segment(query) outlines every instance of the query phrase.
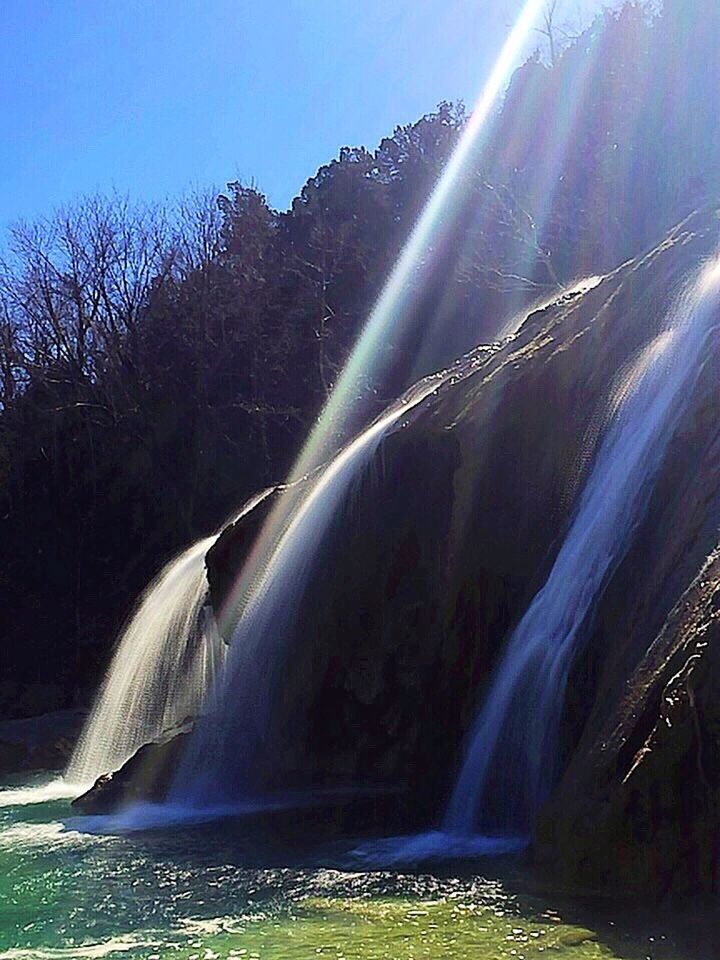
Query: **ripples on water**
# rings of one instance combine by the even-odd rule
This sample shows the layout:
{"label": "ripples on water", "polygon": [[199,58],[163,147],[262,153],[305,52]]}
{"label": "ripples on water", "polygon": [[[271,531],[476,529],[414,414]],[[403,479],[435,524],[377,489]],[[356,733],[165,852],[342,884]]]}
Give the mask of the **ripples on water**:
{"label": "ripples on water", "polygon": [[99,958],[202,960],[309,960],[319,958],[356,960],[582,960],[696,960],[701,955],[679,953],[662,937],[622,935],[608,925],[602,933],[565,920],[544,902],[512,893],[503,881],[475,877],[414,875],[351,869],[357,860],[336,850],[302,866],[278,866],[277,846],[271,855],[227,823],[163,833],[113,835],[81,832],[82,819],[71,818],[66,789],[58,782],[0,789],[0,960],[93,960]]}

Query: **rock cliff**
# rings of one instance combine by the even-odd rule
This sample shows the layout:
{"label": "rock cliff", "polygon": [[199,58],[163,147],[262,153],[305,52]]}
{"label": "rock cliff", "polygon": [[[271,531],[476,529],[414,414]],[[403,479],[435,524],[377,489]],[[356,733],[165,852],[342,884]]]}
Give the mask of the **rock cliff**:
{"label": "rock cliff", "polygon": [[[312,570],[282,681],[277,688],[271,741],[279,748],[267,775],[270,784],[297,787],[355,783],[391,786],[406,791],[408,826],[429,823],[439,815],[461,760],[463,739],[477,709],[505,639],[545,577],[560,544],[603,431],[608,408],[634,360],[658,333],[678,287],[715,248],[720,220],[712,208],[691,216],[649,253],[618,268],[584,294],[569,295],[551,307],[530,315],[512,339],[468,356],[450,379],[385,437],[378,455],[334,524],[320,557],[307,558]],[[562,764],[567,770],[553,807],[543,817],[537,855],[574,881],[610,882],[602,858],[610,855],[599,832],[593,861],[593,829],[571,856],[578,817],[592,825],[599,766],[610,786],[619,777],[607,837],[620,821],[632,830],[638,810],[627,798],[613,748],[595,745],[601,730],[617,728],[630,696],[637,692],[653,642],[717,542],[720,508],[717,491],[720,444],[718,357],[715,352],[706,359],[697,392],[678,428],[626,557],[612,575],[584,631],[583,654],[574,665],[564,710]],[[709,758],[699,763],[693,737],[715,737],[700,690],[687,708],[685,773],[694,781],[715,783]],[[241,524],[237,532],[230,530],[208,557],[209,575],[217,596],[237,568],[248,538]],[[666,700],[658,694],[645,698],[636,725],[611,742],[645,740],[656,726],[671,750],[659,709]],[[641,763],[632,776],[656,783],[670,759],[658,740],[654,760]],[[653,831],[683,831],[681,805],[661,807]],[[627,883],[648,888],[641,870],[654,833],[627,868]],[[680,651],[689,640],[679,620],[674,641],[664,641]],[[690,881],[670,869],[667,887],[690,888]],[[652,682],[660,689],[674,676],[674,665]],[[707,887],[709,867],[699,866],[701,886]],[[625,746],[622,761],[633,766],[634,754]]]}
{"label": "rock cliff", "polygon": [[[717,247],[720,214],[708,207],[685,220],[651,251],[529,316],[507,341],[479,348],[459,363],[436,390],[391,428],[334,520],[318,555],[307,557],[310,574],[275,687],[264,782],[269,789],[380,787],[401,798],[399,816],[408,830],[437,822],[457,773],[466,736],[508,635],[545,579],[573,515],[614,399],[627,383],[634,362],[660,332],[679,287]],[[533,849],[536,862],[574,887],[684,895],[715,890],[720,852],[720,661],[717,651],[720,575],[718,476],[720,472],[720,351],[711,348],[648,498],[646,509],[583,630],[582,651],[573,665],[563,711],[559,784],[538,823]],[[271,503],[273,498],[226,530],[206,558],[212,601],[219,610]],[[157,800],[168,777],[165,771],[151,786]]]}

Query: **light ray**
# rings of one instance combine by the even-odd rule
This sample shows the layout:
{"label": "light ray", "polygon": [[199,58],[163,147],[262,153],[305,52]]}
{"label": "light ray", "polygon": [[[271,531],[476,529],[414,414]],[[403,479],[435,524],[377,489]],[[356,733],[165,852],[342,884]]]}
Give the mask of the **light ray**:
{"label": "light ray", "polygon": [[[489,120],[540,14],[544,0],[526,0],[483,88],[457,145],[414,228],[371,313],[360,337],[324,409],[310,435],[290,475],[291,482],[308,475],[332,453],[337,436],[347,432],[347,421],[357,414],[359,386],[371,371],[381,367],[384,357],[383,347],[391,333],[395,333],[408,316],[420,270],[426,267],[441,234],[452,223],[465,195],[463,185],[484,145]],[[223,632],[229,633],[237,619],[243,596],[252,590],[262,576],[272,552],[280,541],[298,495],[291,487],[289,494],[282,497],[265,522],[221,611],[220,622]]]}
{"label": "light ray", "polygon": [[494,107],[505,87],[541,11],[543,0],[527,0],[503,47],[454,151],[436,185],[371,313],[364,329],[325,408],[311,434],[293,471],[293,477],[301,476],[318,463],[318,453],[324,449],[323,441],[352,404],[357,386],[380,352],[383,339],[402,322],[405,307],[412,296],[416,272],[432,254],[439,227],[448,225],[456,213],[464,195],[462,184],[482,146],[484,133]]}

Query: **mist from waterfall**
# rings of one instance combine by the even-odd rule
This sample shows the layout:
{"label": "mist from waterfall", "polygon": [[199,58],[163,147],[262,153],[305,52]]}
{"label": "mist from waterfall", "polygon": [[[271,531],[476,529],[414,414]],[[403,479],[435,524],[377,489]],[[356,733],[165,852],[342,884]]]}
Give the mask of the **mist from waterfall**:
{"label": "mist from waterfall", "polygon": [[[224,527],[212,535],[199,540],[168,563],[146,589],[122,634],[100,690],[65,773],[65,781],[86,785],[103,774],[117,770],[141,747],[198,715],[225,655],[225,645],[219,635],[212,610],[206,603],[208,590],[205,563],[206,554],[219,537]],[[248,502],[231,523],[253,508],[267,495],[267,491]]]}
{"label": "mist from waterfall", "polygon": [[557,772],[558,735],[568,675],[578,649],[583,624],[600,592],[627,549],[633,531],[643,517],[654,479],[702,367],[704,350],[717,323],[720,300],[720,258],[704,266],[698,277],[685,288],[670,310],[665,331],[646,349],[616,391],[612,401],[611,418],[573,521],[549,575],[511,637],[468,742],[465,759],[443,822],[445,835],[526,835],[535,812],[547,797]]}

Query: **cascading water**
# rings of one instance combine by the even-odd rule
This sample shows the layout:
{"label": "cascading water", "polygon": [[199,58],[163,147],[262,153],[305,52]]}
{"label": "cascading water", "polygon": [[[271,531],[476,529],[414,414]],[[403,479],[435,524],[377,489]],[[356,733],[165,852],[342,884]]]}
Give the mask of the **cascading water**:
{"label": "cascading water", "polygon": [[701,369],[704,349],[716,324],[720,292],[720,258],[705,266],[697,279],[686,288],[669,313],[667,329],[643,355],[613,402],[614,411],[573,521],[548,578],[511,637],[488,696],[469,739],[466,757],[443,823],[444,832],[451,835],[494,834],[527,834],[534,813],[546,798],[556,772],[557,739],[567,679],[586,617],[609,575],[625,553],[633,530],[642,518],[652,482]]}
{"label": "cascading water", "polygon": [[581,635],[581,629],[608,578],[627,550],[634,529],[642,518],[651,485],[702,368],[704,348],[717,327],[720,307],[720,256],[703,267],[698,277],[688,284],[669,312],[666,328],[623,374],[610,399],[606,431],[571,525],[549,575],[511,637],[482,708],[469,737],[464,762],[439,830],[414,836],[388,838],[363,845],[354,852],[361,862],[375,866],[400,865],[429,859],[503,853],[525,846],[534,813],[546,798],[556,776],[559,729],[567,681]]}
{"label": "cascading water", "polygon": [[[65,780],[70,783],[87,784],[103,774],[117,770],[143,745],[156,739],[188,718],[197,716],[225,654],[225,646],[219,636],[212,612],[205,605],[208,588],[204,557],[220,536],[222,529],[197,542],[166,565],[144,593],[136,610],[123,632],[102,686],[66,771]],[[267,495],[267,491],[248,502],[231,523],[253,508]]]}
{"label": "cascading water", "polygon": [[[220,638],[212,611],[205,605],[208,589],[204,559],[224,528],[192,545],[168,564],[146,590],[120,641],[99,693],[65,773],[64,784],[85,786],[104,774],[118,769],[140,748],[207,709],[206,699],[219,677],[212,724],[194,737],[189,760],[182,766],[188,777],[179,789],[184,799],[189,795],[199,803],[212,803],[211,781],[217,790],[218,776],[210,775],[224,755],[217,741],[220,729],[227,731],[228,724],[223,715],[236,714],[246,726],[242,740],[249,757],[252,729],[258,735],[263,725],[257,696],[248,715],[239,706],[248,695],[262,689],[262,676],[272,661],[270,633],[274,638],[282,623],[289,628],[313,556],[340,501],[388,429],[448,378],[467,374],[478,360],[463,369],[461,364],[421,382],[311,480],[286,487],[282,499],[287,501],[286,520],[268,555],[253,567],[240,621],[233,636],[233,663],[225,671],[226,646]],[[240,519],[270,494],[268,490],[251,499],[229,523]]]}
{"label": "cascading water", "polygon": [[458,367],[426,379],[339,453],[299,497],[295,494],[280,524],[280,533],[272,537],[269,547],[246,576],[241,610],[214,703],[198,726],[171,793],[171,802],[196,807],[211,807],[252,796],[258,786],[255,778],[262,756],[272,756],[277,746],[266,742],[276,683],[288,660],[281,652],[286,650],[310,572],[332,520],[388,431],[448,378],[458,375]]}
{"label": "cascading water", "polygon": [[[171,793],[172,804],[209,808],[252,796],[256,790],[257,757],[273,757],[278,746],[267,742],[272,703],[281,672],[287,663],[290,636],[313,564],[320,556],[323,539],[349,491],[388,431],[405,415],[450,378],[464,378],[502,346],[497,343],[446,370],[419,383],[333,459],[308,486],[290,488],[280,506],[274,529],[260,538],[261,544],[240,580],[239,609],[233,612],[235,625],[230,652],[212,705],[206,711],[206,721],[198,726]],[[560,304],[565,298],[586,293],[601,283],[602,277],[593,277],[571,284],[541,306]],[[511,341],[529,313],[517,319],[507,338]]]}

